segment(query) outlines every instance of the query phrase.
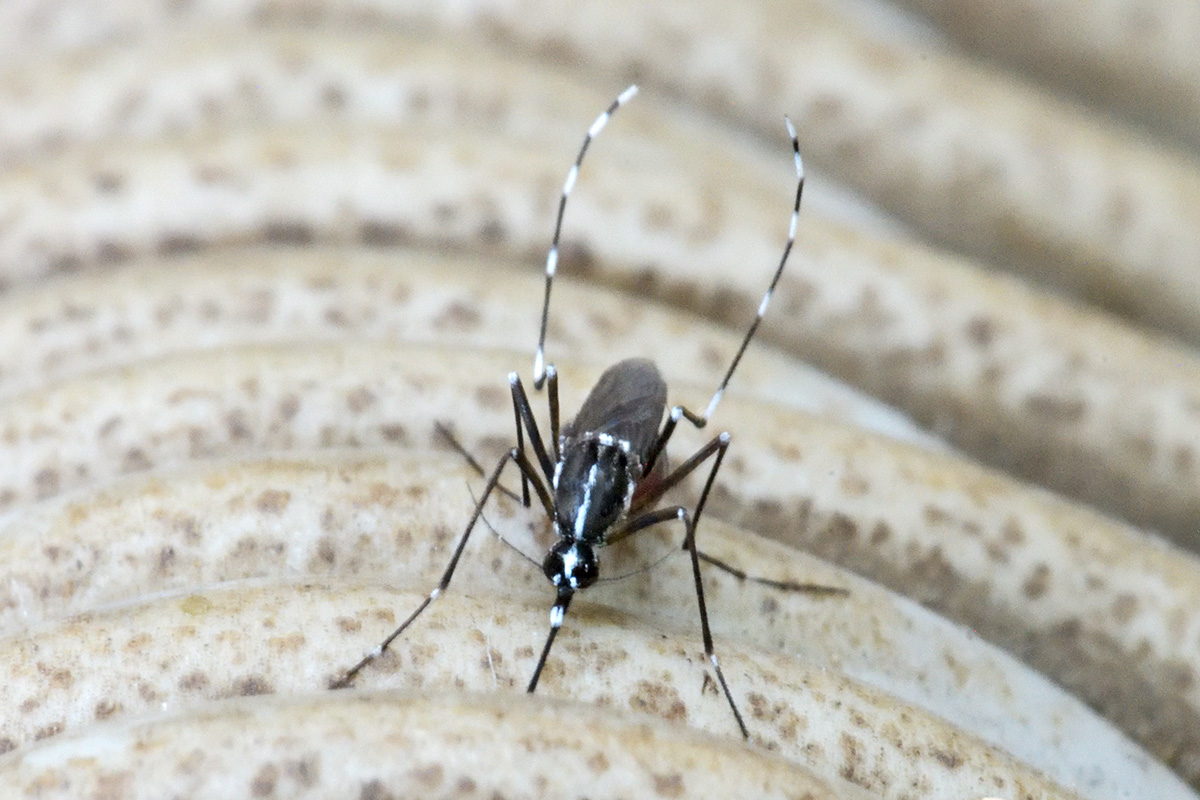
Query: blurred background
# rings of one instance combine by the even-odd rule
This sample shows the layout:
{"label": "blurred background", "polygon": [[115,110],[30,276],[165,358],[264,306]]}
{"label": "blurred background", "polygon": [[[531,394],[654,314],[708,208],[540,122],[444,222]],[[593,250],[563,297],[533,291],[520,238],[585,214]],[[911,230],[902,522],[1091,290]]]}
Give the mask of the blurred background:
{"label": "blurred background", "polygon": [[[396,402],[373,429],[344,429],[336,411],[301,430],[246,410],[197,410],[179,434],[127,435],[132,423],[73,400],[134,369],[268,345],[303,350],[353,341],[505,353],[506,367],[478,379],[497,388],[464,396],[454,416],[468,445],[490,458],[506,448],[504,369],[528,370],[537,336],[543,267],[563,179],[589,123],[630,82],[642,89],[594,142],[567,212],[548,355],[586,371],[635,354],[656,358],[677,401],[701,409],[750,321],[785,242],[795,179],[783,116],[794,121],[808,173],[797,243],[759,336],[729,393],[768,410],[716,418],[736,439],[709,513],[840,565],[969,628],[1074,694],[1192,787],[1200,786],[1200,111],[1200,4],[1192,0],[901,0],[710,2],[468,2],[205,0],[15,0],[0,7],[0,441],[6,451],[0,508],[10,532],[61,496],[198,460],[337,448],[438,448],[431,424],[451,413],[409,409],[377,387],[362,389],[350,411]],[[128,388],[103,396],[131,418],[153,420],[163,406]],[[456,369],[429,349],[416,367]],[[254,375],[266,395],[275,377],[268,366]],[[69,428],[86,412],[93,428]]]}

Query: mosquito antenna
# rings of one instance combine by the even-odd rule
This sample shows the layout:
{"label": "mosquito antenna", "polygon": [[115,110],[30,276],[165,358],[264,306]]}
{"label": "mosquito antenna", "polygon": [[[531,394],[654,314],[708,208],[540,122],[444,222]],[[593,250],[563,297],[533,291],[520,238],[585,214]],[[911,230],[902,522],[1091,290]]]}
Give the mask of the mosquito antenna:
{"label": "mosquito antenna", "polygon": [[[510,541],[498,532],[496,528],[489,521],[485,513],[481,511],[480,518],[486,527],[492,534],[495,538],[508,547],[534,566],[540,569],[542,565],[540,561],[532,557],[526,553],[514,543]],[[467,487],[472,499],[476,504],[478,501],[472,490],[468,483]]]}
{"label": "mosquito antenna", "polygon": [[786,265],[795,240],[805,176],[797,135],[791,120],[785,116],[785,123],[792,142],[797,178],[797,185],[794,206],[790,221],[788,237],[778,266],[767,289],[760,302],[756,315],[728,369],[700,419],[706,422],[715,411],[730,380],[751,340],[755,334],[766,312],[773,293]]}
{"label": "mosquito antenna", "polygon": [[[631,578],[635,576],[650,572],[654,570],[671,558],[682,552],[683,550],[671,547],[665,554],[650,562],[630,571],[613,576],[609,576],[598,578],[596,584],[617,582]],[[752,576],[749,580],[755,580]]]}
{"label": "mosquito antenna", "polygon": [[546,282],[539,338],[534,365],[534,388],[540,390],[546,378],[544,347],[547,329],[551,287],[557,266],[562,225],[567,201],[576,183],[582,162],[591,142],[605,126],[612,115],[617,109],[636,95],[638,91],[637,85],[630,85],[597,117],[586,134],[575,161],[568,173],[560,199],[552,242],[547,258],[545,270]]}

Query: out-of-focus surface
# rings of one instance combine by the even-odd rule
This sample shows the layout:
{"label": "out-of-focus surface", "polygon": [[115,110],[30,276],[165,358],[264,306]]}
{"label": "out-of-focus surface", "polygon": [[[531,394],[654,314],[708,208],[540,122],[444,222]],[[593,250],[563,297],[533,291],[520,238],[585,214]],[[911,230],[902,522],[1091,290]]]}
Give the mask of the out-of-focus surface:
{"label": "out-of-focus surface", "polygon": [[[532,793],[502,775],[473,783],[457,766],[489,713],[514,732],[597,713],[605,736],[647,713],[718,736],[720,756],[761,781],[747,796],[792,783],[825,797],[1181,797],[1200,784],[1200,360],[1200,160],[1193,140],[1200,87],[1200,4],[1160,0],[955,6],[935,3],[477,3],[327,2],[60,3],[25,0],[0,7],[0,545],[0,656],[12,676],[0,721],[0,772],[82,790],[108,781],[74,757],[112,736],[131,745],[94,767],[131,791],[154,795],[175,762],[137,757],[145,736],[201,748],[227,726],[263,719],[263,766],[195,791],[329,795],[329,781],[304,779],[315,763],[281,744],[294,716],[353,741],[354,694],[307,699],[390,630],[434,584],[482,488],[433,431],[448,422],[488,468],[513,440],[506,372],[529,374],[542,301],[542,268],[563,180],[589,124],[630,81],[643,89],[593,143],[567,213],[548,341],[569,418],[600,369],[626,356],[653,357],[671,386],[670,402],[703,408],[751,320],[785,240],[795,178],[782,117],[794,120],[809,173],[796,246],[758,336],[708,430],[677,435],[674,464],[722,428],[734,434],[700,537],[748,572],[848,587],[848,599],[781,592],[706,574],[717,646],[753,736],[743,751],[727,708],[706,679],[687,562],[668,544],[604,556],[606,569],[635,575],[579,597],[536,697],[473,712],[456,690],[519,695],[541,643],[553,588],[481,525],[452,588],[361,684],[422,694],[388,696],[423,726],[448,721],[408,769],[346,768],[363,792]],[[705,778],[685,766],[708,746],[652,728],[630,739],[674,742],[644,775],[580,738],[528,758],[526,779],[563,751],[593,770],[592,794],[688,794]],[[537,518],[500,504],[487,518],[505,530]],[[215,699],[278,693],[225,707]]]}

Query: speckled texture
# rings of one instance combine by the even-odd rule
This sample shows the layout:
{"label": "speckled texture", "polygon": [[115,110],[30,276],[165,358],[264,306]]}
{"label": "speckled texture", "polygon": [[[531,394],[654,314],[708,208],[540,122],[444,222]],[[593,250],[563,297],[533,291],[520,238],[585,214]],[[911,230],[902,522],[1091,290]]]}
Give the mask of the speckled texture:
{"label": "speckled texture", "polygon": [[[1185,677],[1195,655],[1200,563],[1161,549],[1137,533],[947,455],[928,454],[810,418],[729,397],[719,419],[732,421],[736,441],[713,499],[713,507],[770,536],[789,540],[873,575],[1036,659],[1039,666],[1142,734],[1159,752],[1174,753],[1180,767],[1192,763],[1196,684]],[[122,474],[178,465],[195,458],[288,448],[424,446],[435,443],[434,420],[454,421],[466,444],[477,452],[493,453],[511,436],[511,408],[503,393],[491,391],[510,360],[506,355],[372,344],[251,347],[178,357],[72,381],[9,402],[0,438],[14,454],[0,480],[11,517],[22,504]],[[598,374],[561,363],[563,403],[573,409]],[[1138,663],[1139,682],[1099,683],[1095,678]],[[1071,588],[1104,562],[1106,577]],[[1175,576],[1160,596],[1149,593],[1166,576]],[[700,438],[681,431],[678,449]],[[1147,625],[1157,632],[1153,645],[1146,639]],[[137,403],[155,414],[136,413]]]}
{"label": "speckled texture", "polygon": [[[537,707],[497,694],[421,696],[377,693],[284,699],[254,698],[224,704],[197,716],[122,723],[56,741],[0,765],[5,786],[46,798],[111,797],[156,798],[174,790],[192,798],[271,797],[446,798],[558,798],[580,795],[597,798],[709,796],[783,798],[790,800],[869,800],[873,796],[841,781],[824,782],[780,759],[645,721],[631,726],[622,717],[577,705],[549,704]],[[478,770],[480,764],[511,764],[515,769]]]}
{"label": "speckled texture", "polygon": [[[173,270],[163,270],[159,262],[142,263],[111,273],[90,273],[0,296],[0,341],[11,342],[11,349],[0,353],[0,398],[75,375],[193,350],[201,340],[205,347],[291,341],[408,341],[487,349],[508,348],[513,331],[532,327],[540,312],[544,278],[519,262],[407,250],[384,253],[340,248],[261,248],[251,248],[237,258],[214,251],[178,259]],[[742,335],[651,305],[630,303],[629,298],[564,277],[555,286],[555,302],[573,312],[552,319],[553,354],[607,366],[613,354],[636,354],[658,362],[668,379],[720,381]],[[745,355],[738,369],[738,392],[841,419],[900,438],[938,447],[940,443],[890,408],[769,347],[757,347]]]}
{"label": "speckled texture", "polygon": [[[203,0],[162,5],[32,1],[0,7],[0,351],[0,537],[9,572],[3,614],[29,687],[86,702],[88,685],[115,691],[113,704],[78,705],[78,722],[123,724],[178,697],[179,722],[223,694],[256,694],[337,670],[310,612],[301,639],[246,622],[257,612],[208,614],[210,597],[304,597],[292,580],[330,584],[329,600],[355,603],[332,636],[369,647],[368,628],[427,588],[471,494],[456,457],[429,450],[433,420],[453,420],[470,449],[491,460],[512,438],[503,374],[528,367],[540,268],[563,173],[589,119],[633,76],[647,89],[593,148],[567,218],[561,273],[665,301],[739,329],[747,321],[781,245],[792,180],[779,115],[792,112],[811,172],[796,259],[775,298],[763,337],[853,380],[996,465],[1187,539],[1193,536],[1198,358],[1193,351],[987,272],[970,254],[1183,337],[1195,331],[1198,167],[1185,156],[946,49],[896,34],[859,3],[849,24],[821,4],[578,3],[570,10],[514,0],[436,6]],[[750,364],[714,419],[736,435],[703,530],[725,515],[875,577],[998,641],[1099,707],[1185,777],[1200,782],[1196,726],[1197,564],[1133,529],[937,450],[923,452],[780,407],[805,407],[812,383],[778,353]],[[840,603],[711,580],[713,626],[760,745],[784,741],[795,761],[886,795],[1003,796],[1039,789],[1028,770],[973,744],[977,731],[1096,799],[1189,796],[1096,721],[1011,662],[887,593],[764,546],[764,570],[826,577],[853,590]],[[687,569],[678,557],[583,600],[545,676],[543,696],[615,701],[713,731],[733,739],[728,711],[702,679]],[[482,559],[375,678],[438,691],[455,684],[518,697],[545,627],[545,586],[513,551]],[[551,317],[551,355],[562,367],[568,416],[600,367],[624,355],[654,355],[670,379],[672,398],[702,405],[735,337],[563,283]],[[87,618],[135,646],[58,669],[47,658]],[[32,716],[26,736],[65,734],[68,718],[22,700],[0,707],[0,717]],[[821,387],[816,404],[838,419],[864,419],[853,395]],[[911,225],[907,228],[833,191],[833,176],[854,184]],[[180,645],[150,607],[191,615],[195,635]],[[726,533],[704,540],[736,561],[755,550]],[[375,605],[343,581],[403,588]],[[298,664],[291,679],[248,668],[267,657]],[[187,665],[192,679],[159,685],[158,665]],[[953,245],[960,255],[940,255],[896,235]],[[672,447],[676,459],[703,437],[687,430]],[[926,729],[918,705],[955,720]],[[894,687],[914,708],[879,697]]]}
{"label": "speckled texture", "polygon": [[[294,459],[202,464],[188,470],[133,479],[113,487],[44,504],[0,532],[0,633],[12,633],[43,620],[160,592],[247,578],[366,579],[420,590],[436,585],[470,504],[465,470],[456,454],[417,451],[373,457],[346,453],[305,461]],[[734,641],[798,657],[850,676],[920,706],[1002,747],[1069,785],[1102,787],[1116,796],[1163,776],[1144,770],[1141,756],[1055,687],[969,633],[858,577],[709,519],[702,530],[704,551],[753,575],[850,589],[849,597],[821,597],[781,592],[742,582],[713,569],[706,570],[706,592],[719,649]],[[667,527],[603,553],[604,576],[628,578],[591,588],[586,599],[639,619],[637,631],[693,634],[697,620],[688,559],[675,549],[681,534]],[[553,593],[538,569],[480,529],[470,542],[450,590],[480,597],[496,595],[546,604]],[[535,563],[548,544],[540,515],[515,513],[511,503],[489,509],[488,524]],[[1099,776],[1091,762],[1102,752],[1106,766]],[[1159,797],[1172,796],[1169,786],[1160,786]]]}
{"label": "speckled texture", "polygon": [[[364,635],[384,633],[396,623],[396,608],[415,607],[424,594],[367,588],[276,585],[170,597],[102,614],[93,614],[13,640],[0,641],[0,661],[8,678],[0,690],[3,705],[27,710],[6,720],[0,741],[16,745],[117,713],[170,709],[208,698],[312,691],[331,679]],[[819,776],[840,777],[884,798],[908,800],[931,795],[969,796],[995,790],[1021,800],[1074,798],[1027,768],[923,711],[897,703],[889,696],[802,661],[729,647],[722,653],[726,671],[735,676],[755,741],[789,759],[802,759]],[[618,616],[580,602],[572,611],[545,672],[540,693],[651,715],[726,736],[735,725],[723,697],[714,689],[705,690],[703,655],[694,636],[631,637]],[[458,689],[520,692],[545,631],[544,603],[447,593],[405,637],[405,647],[357,680],[361,688]],[[464,648],[450,630],[468,633],[470,648]],[[206,653],[203,669],[194,660],[194,652]],[[89,664],[86,673],[70,665]]]}
{"label": "speckled texture", "polygon": [[[506,59],[455,61],[426,41],[411,49],[371,34],[357,51],[352,40],[290,33],[254,44],[238,38],[228,44],[236,55],[215,80],[211,39],[156,44],[140,58],[171,62],[133,120],[99,121],[92,129],[62,128],[79,103],[42,100],[34,87],[23,92],[37,138],[58,142],[63,154],[14,168],[0,187],[0,276],[9,283],[49,271],[68,271],[232,243],[446,244],[533,259],[545,248],[556,188],[579,131],[565,120],[586,119],[608,99],[591,86],[546,84],[538,69]],[[807,212],[795,269],[784,283],[764,336],[900,407],[985,461],[1163,531],[1195,549],[1200,437],[1200,361],[1194,353],[998,278],[983,275],[976,264],[832,225]],[[574,207],[563,271],[695,308],[739,326],[757,302],[768,265],[777,257],[787,199],[780,189],[784,143],[775,129],[776,147],[752,146],[700,128],[692,117],[633,104],[592,162]],[[97,113],[108,120],[128,105],[130,55],[120,50],[100,66],[122,78]],[[68,147],[106,130],[123,143],[104,148]],[[805,134],[805,153],[827,135],[810,127]],[[332,86],[342,100],[329,109],[320,99]],[[129,143],[164,134],[167,143]]]}
{"label": "speckled texture", "polygon": [[[493,0],[468,6],[368,5],[372,12],[395,25],[419,25],[496,40],[520,42],[557,64],[581,60],[607,73],[642,74],[694,96],[719,113],[728,113],[735,100],[739,119],[753,118],[764,130],[777,130],[779,106],[790,108],[813,137],[809,156],[835,166],[844,178],[950,244],[969,249],[1011,269],[1074,288],[1095,300],[1196,339],[1197,258],[1200,251],[1200,168],[1194,160],[1138,145],[1129,134],[1103,127],[1077,109],[950,56],[937,58],[863,38],[820,3],[763,3],[746,6],[594,2],[563,7]],[[104,6],[105,23],[83,36],[100,41],[105,30],[147,31],[170,26],[177,16],[204,16],[213,10],[193,6],[181,12],[166,5],[149,14],[144,6]],[[247,0],[229,4],[220,17],[294,19],[285,7]],[[333,4],[315,3],[305,5],[305,14],[337,19],[345,13]],[[723,39],[722,60],[703,56],[712,36]]]}

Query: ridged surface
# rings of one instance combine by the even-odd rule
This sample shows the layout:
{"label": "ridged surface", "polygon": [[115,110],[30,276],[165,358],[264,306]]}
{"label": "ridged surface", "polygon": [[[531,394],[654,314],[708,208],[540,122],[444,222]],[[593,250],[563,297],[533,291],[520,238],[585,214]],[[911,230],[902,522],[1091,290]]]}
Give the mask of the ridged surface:
{"label": "ridged surface", "polygon": [[[53,4],[28,0],[0,11],[0,193],[0,653],[2,782],[54,795],[189,796],[509,796],[1068,797],[1194,797],[1174,775],[1200,783],[1200,563],[1194,555],[1200,439],[1200,361],[1195,352],[1198,162],[1033,84],[886,30],[890,17],[860,7],[847,19],[817,4],[470,4]],[[603,554],[611,577],[575,602],[535,697],[520,694],[544,637],[551,592],[535,564],[547,541],[541,517],[499,502],[478,529],[451,589],[358,684],[385,694],[322,691],[433,587],[483,485],[433,431],[444,422],[489,466],[513,438],[505,373],[529,370],[542,292],[540,270],[561,182],[586,126],[630,77],[645,89],[595,144],[570,208],[549,336],[568,418],[604,366],[634,354],[656,360],[676,401],[702,409],[751,317],[785,234],[791,168],[779,116],[791,114],[812,167],[796,252],[757,340],[708,430],[677,435],[673,462],[724,428],[734,440],[701,529],[702,548],[754,575],[848,588],[846,598],[777,591],[708,569],[704,578],[718,652],[753,735],[746,748],[702,658],[689,565],[671,529]],[[877,204],[834,190],[839,180]]]}

